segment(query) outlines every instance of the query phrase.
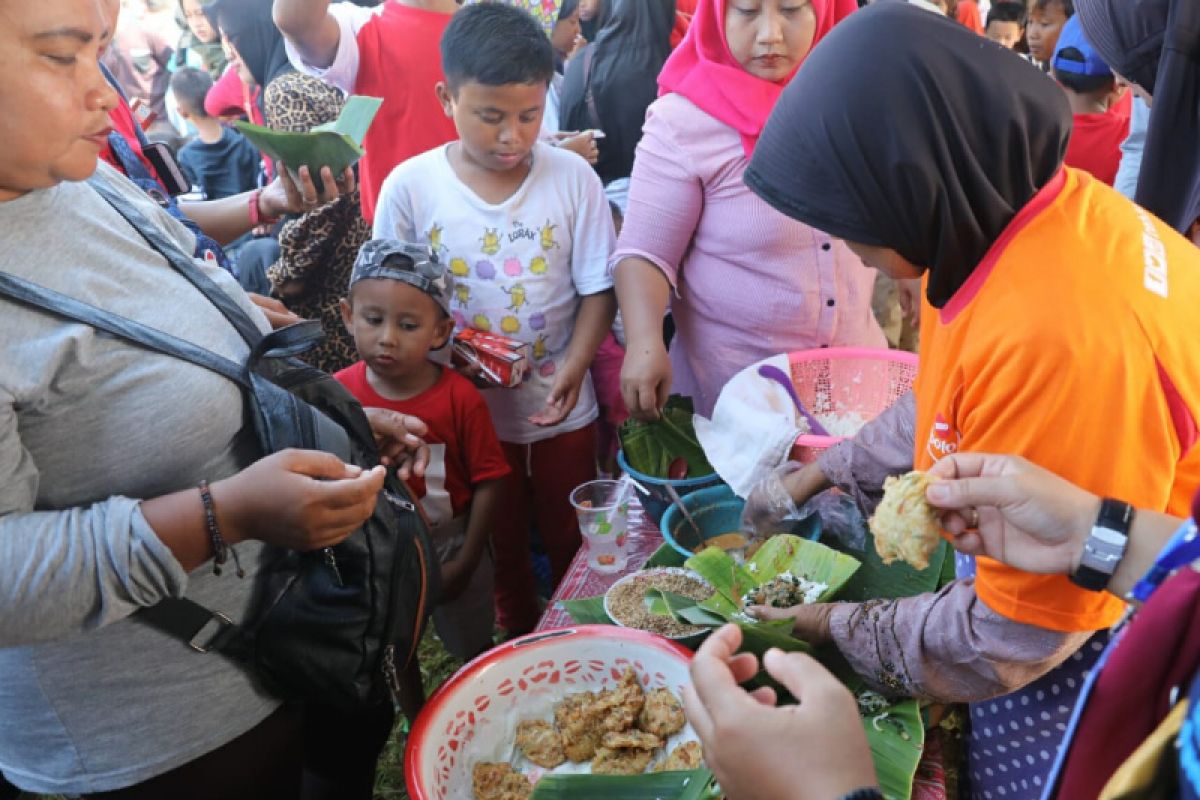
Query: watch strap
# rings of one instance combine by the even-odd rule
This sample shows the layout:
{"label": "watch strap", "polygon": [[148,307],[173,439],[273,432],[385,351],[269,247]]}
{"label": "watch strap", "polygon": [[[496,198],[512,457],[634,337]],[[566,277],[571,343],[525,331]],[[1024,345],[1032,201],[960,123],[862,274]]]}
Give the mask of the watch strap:
{"label": "watch strap", "polygon": [[1126,550],[1129,532],[1134,516],[1134,508],[1128,504],[1111,498],[1104,498],[1096,522],[1084,546],[1084,551],[1078,568],[1070,576],[1071,581],[1082,588],[1091,591],[1102,591],[1107,587]]}
{"label": "watch strap", "polygon": [[851,792],[841,797],[840,800],[884,800],[884,797],[880,790],[874,787],[865,787]]}

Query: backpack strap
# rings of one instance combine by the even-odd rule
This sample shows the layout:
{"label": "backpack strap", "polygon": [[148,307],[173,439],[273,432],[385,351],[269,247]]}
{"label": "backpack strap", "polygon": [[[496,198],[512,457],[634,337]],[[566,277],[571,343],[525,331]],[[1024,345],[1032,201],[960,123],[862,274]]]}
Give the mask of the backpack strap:
{"label": "backpack strap", "polygon": [[246,312],[205,273],[197,266],[193,257],[185,252],[127,198],[121,194],[110,184],[94,176],[87,183],[123,217],[143,238],[150,246],[166,259],[173,269],[182,275],[219,310],[252,349],[256,347],[264,335]]}
{"label": "backpack strap", "polygon": [[97,329],[137,346],[179,359],[219,374],[244,388],[250,387],[244,368],[235,362],[201,347],[130,319],[112,313],[7,273],[0,272],[0,294],[18,302]]}

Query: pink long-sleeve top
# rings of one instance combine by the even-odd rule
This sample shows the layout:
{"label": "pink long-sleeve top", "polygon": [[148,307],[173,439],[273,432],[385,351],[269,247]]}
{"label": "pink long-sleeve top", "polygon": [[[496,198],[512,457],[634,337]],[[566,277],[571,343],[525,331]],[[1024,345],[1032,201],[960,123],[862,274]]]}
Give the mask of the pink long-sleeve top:
{"label": "pink long-sleeve top", "polygon": [[676,292],[671,304],[677,331],[670,353],[674,374],[673,392],[693,396],[698,413],[709,415],[724,384],[742,368],[777,353],[829,346],[886,347],[886,341],[870,310],[874,276],[840,241],[777,212],[745,186],[742,175],[748,163],[739,134],[680,95],[667,94],[650,106],[634,165],[626,215],[613,264],[630,257],[642,257],[659,267]]}

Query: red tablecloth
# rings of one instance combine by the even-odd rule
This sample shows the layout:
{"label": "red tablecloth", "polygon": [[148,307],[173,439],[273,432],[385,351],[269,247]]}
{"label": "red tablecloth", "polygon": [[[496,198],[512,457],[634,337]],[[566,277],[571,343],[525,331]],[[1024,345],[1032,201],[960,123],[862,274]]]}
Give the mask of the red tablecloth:
{"label": "red tablecloth", "polygon": [[[625,570],[610,574],[597,573],[587,566],[586,547],[580,550],[554,594],[537,627],[538,631],[570,626],[574,620],[559,606],[559,601],[595,597],[603,594],[620,578],[640,569],[664,542],[659,530],[645,515],[641,508],[635,502],[630,509],[629,524],[631,552]],[[912,800],[948,800],[945,785],[945,773],[940,744],[936,736],[930,736],[914,782]]]}

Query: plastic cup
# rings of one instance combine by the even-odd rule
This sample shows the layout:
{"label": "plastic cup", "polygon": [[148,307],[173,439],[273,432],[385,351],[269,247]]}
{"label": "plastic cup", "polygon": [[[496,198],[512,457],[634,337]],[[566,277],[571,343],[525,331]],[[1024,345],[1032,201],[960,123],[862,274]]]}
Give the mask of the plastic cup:
{"label": "plastic cup", "polygon": [[600,573],[613,573],[624,569],[628,560],[628,516],[629,498],[626,486],[622,482],[613,480],[596,480],[581,485],[572,492],[570,500],[577,512],[581,533],[587,548],[587,564],[593,570]]}

